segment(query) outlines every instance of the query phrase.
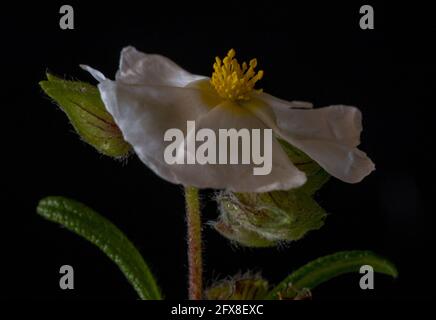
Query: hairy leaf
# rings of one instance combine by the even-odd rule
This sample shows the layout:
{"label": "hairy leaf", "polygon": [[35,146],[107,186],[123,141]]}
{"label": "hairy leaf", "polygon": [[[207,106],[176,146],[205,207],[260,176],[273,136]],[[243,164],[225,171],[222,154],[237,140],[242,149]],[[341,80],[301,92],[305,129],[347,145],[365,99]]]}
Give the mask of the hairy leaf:
{"label": "hairy leaf", "polygon": [[369,265],[373,267],[374,271],[394,277],[398,277],[398,272],[395,266],[389,261],[369,251],[344,251],[319,258],[307,264],[295,271],[281,282],[269,293],[268,298],[273,299],[283,298],[290,299],[294,298],[301,290],[311,290],[320,284],[340,275],[347,273],[359,272],[360,267],[364,265]]}
{"label": "hairy leaf", "polygon": [[42,199],[39,203],[37,209],[37,213],[48,220],[58,223],[91,242],[103,251],[113,262],[117,264],[127,279],[142,299],[151,300],[161,299],[161,293],[148,267],[140,254],[134,246],[120,230],[108,220],[80,202],[63,197],[57,197],[53,196]]}

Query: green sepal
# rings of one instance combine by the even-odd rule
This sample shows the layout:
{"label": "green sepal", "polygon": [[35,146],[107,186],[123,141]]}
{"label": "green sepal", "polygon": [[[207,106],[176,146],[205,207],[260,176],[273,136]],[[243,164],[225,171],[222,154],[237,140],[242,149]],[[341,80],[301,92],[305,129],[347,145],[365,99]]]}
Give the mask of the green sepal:
{"label": "green sepal", "polygon": [[[255,231],[252,231],[245,228],[229,214],[225,211],[221,209],[221,214],[219,219],[215,221],[209,223],[216,231],[229,240],[240,245],[249,247],[260,248],[275,246],[276,242],[267,239]],[[232,205],[229,203],[222,199],[221,206]]]}
{"label": "green sepal", "polygon": [[306,174],[307,180],[305,184],[297,189],[306,193],[312,195],[322,187],[329,179],[330,175],[314,161],[310,157],[300,150],[283,140],[279,139],[278,140],[288,157],[295,166]]}
{"label": "green sepal", "polygon": [[268,292],[269,288],[268,282],[258,275],[253,275],[247,272],[247,274],[235,276],[229,279],[221,280],[214,284],[205,291],[205,298],[208,300],[262,300]]}
{"label": "green sepal", "polygon": [[40,86],[44,91],[65,113],[76,131],[83,140],[105,155],[117,158],[125,157],[130,152],[131,147],[124,139],[121,132],[115,123],[112,116],[107,112],[100,96],[99,90],[94,86],[85,82],[64,80],[53,75],[47,73],[47,80],[39,83]]}

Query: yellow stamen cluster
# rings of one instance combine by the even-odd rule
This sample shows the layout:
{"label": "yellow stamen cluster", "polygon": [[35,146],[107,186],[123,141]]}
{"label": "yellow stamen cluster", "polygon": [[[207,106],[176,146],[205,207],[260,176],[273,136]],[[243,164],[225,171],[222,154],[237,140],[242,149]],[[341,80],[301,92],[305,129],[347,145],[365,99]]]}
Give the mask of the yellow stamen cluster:
{"label": "yellow stamen cluster", "polygon": [[249,93],[254,89],[255,83],[263,77],[264,72],[261,70],[256,73],[254,69],[257,67],[257,59],[252,59],[247,66],[246,62],[242,62],[242,68],[235,57],[235,50],[231,49],[223,60],[216,56],[216,61],[213,66],[214,70],[211,80],[212,84],[220,96],[233,101],[240,100],[249,100]]}

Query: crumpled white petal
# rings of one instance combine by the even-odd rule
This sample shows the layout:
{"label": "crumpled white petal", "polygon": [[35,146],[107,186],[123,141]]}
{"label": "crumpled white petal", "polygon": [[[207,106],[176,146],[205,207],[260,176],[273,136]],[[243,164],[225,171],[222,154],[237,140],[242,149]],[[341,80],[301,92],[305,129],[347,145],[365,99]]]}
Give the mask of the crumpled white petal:
{"label": "crumpled white petal", "polygon": [[[298,170],[290,160],[276,139],[272,139],[272,171],[267,175],[253,175],[253,164],[239,165],[205,165],[195,169],[202,175],[187,177],[199,187],[205,187],[221,189],[224,188],[231,191],[246,192],[266,192],[276,190],[286,190],[298,187],[302,185],[306,182],[306,177],[304,173]],[[207,114],[199,119],[197,129],[206,128],[212,129],[218,138],[218,130],[232,128],[239,130],[245,128],[250,129],[267,129],[267,126],[251,112],[228,101],[225,101],[213,109]],[[186,170],[180,173],[186,175]],[[263,144],[260,149],[263,150]]]}
{"label": "crumpled white petal", "polygon": [[136,153],[142,161],[161,177],[171,182],[203,188],[214,188],[242,192],[265,192],[279,189],[284,190],[300,186],[305,183],[306,177],[289,160],[277,141],[273,139],[272,152],[273,156],[271,173],[263,176],[253,175],[253,164],[242,165],[202,164],[166,164],[164,157],[164,151],[168,143],[163,140],[165,130],[173,128],[179,128],[187,135],[193,133],[186,133],[186,122],[191,119],[196,121],[197,131],[202,128],[209,128],[215,131],[218,138],[218,130],[228,128],[254,128],[265,129],[265,125],[251,113],[236,106],[233,108],[240,108],[239,112],[231,112],[232,108],[226,107],[225,102],[218,106],[208,105],[214,99],[203,99],[204,91],[193,87],[182,88],[153,86],[132,86],[107,80],[98,85],[106,107],[123,133],[124,138],[132,145]]}
{"label": "crumpled white petal", "polygon": [[178,87],[183,87],[194,81],[200,80],[206,78],[203,76],[195,75],[186,71],[171,60],[163,56],[156,54],[148,54],[137,51],[134,47],[129,46],[124,48],[121,53],[120,64],[119,69],[116,75],[116,80],[128,84],[137,84],[158,85]]}
{"label": "crumpled white petal", "polygon": [[337,178],[349,183],[357,183],[375,169],[375,166],[365,153],[356,148],[360,143],[360,134],[362,130],[361,117],[361,113],[357,108],[350,106],[338,105],[315,109],[308,110],[286,109],[272,105],[274,111],[276,116],[278,135],[289,143],[303,151],[321,166],[329,173]]}

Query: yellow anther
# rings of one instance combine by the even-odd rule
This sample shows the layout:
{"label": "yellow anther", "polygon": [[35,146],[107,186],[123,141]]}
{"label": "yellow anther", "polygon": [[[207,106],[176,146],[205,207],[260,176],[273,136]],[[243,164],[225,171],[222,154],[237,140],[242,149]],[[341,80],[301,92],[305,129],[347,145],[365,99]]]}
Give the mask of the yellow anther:
{"label": "yellow anther", "polygon": [[212,75],[211,82],[214,87],[220,96],[226,99],[233,100],[249,100],[251,91],[254,90],[255,83],[263,77],[264,73],[261,69],[257,74],[254,69],[257,67],[257,59],[252,59],[248,65],[244,61],[241,66],[235,58],[236,53],[234,49],[231,49],[223,60],[218,57],[215,58],[215,62],[213,66],[214,71]]}
{"label": "yellow anther", "polygon": [[231,60],[235,55],[236,53],[234,49],[230,49],[228,53],[228,56]]}

